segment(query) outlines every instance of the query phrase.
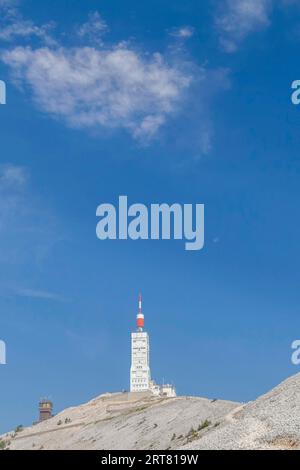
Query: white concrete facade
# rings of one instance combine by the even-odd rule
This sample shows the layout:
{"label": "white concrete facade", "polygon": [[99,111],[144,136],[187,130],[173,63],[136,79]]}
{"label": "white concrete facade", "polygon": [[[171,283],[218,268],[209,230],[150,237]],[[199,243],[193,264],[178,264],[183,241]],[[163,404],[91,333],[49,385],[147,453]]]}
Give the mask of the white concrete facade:
{"label": "white concrete facade", "polygon": [[150,389],[150,385],[151,379],[149,359],[150,355],[149,337],[147,332],[141,331],[131,332],[131,358],[130,381],[130,392],[142,392]]}
{"label": "white concrete facade", "polygon": [[176,397],[176,392],[175,387],[169,384],[165,384],[160,386],[160,395],[164,397],[173,398],[171,397]]}
{"label": "white concrete facade", "polygon": [[156,384],[154,380],[151,380],[150,385],[150,389],[153,395],[158,396],[170,398],[176,397],[176,390],[174,386],[170,384],[164,384],[162,385]]}
{"label": "white concrete facade", "polygon": [[138,312],[136,320],[137,331],[131,333],[131,357],[130,380],[130,392],[143,392],[150,391],[154,396],[172,397],[176,396],[175,388],[171,385],[167,384],[161,385],[157,385],[154,380],[151,380],[150,365],[150,352],[149,337],[147,332],[143,331],[144,325],[144,316],[142,310],[142,295],[139,293],[138,304]]}

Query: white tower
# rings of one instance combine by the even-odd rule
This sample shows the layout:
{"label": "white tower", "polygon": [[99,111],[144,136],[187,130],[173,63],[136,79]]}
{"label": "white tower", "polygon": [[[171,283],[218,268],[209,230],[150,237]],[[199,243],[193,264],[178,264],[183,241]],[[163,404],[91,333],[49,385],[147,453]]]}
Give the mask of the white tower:
{"label": "white tower", "polygon": [[144,323],[144,316],[142,312],[142,297],[140,293],[139,298],[139,305],[137,317],[137,331],[131,333],[131,358],[130,381],[130,392],[142,392],[150,389],[151,381],[149,361],[149,338],[148,333],[143,331]]}

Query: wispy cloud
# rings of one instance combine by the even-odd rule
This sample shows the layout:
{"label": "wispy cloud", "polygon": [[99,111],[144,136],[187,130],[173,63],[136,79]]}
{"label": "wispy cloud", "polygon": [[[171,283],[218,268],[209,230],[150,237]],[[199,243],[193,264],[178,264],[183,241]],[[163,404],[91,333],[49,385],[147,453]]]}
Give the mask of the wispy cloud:
{"label": "wispy cloud", "polygon": [[178,106],[191,82],[191,76],[183,71],[179,63],[169,64],[160,54],[144,55],[122,44],[110,48],[98,49],[90,47],[54,48],[45,47],[36,49],[29,47],[17,47],[2,54],[2,61],[10,67],[15,79],[29,86],[36,104],[44,111],[55,117],[63,119],[68,125],[77,128],[122,128],[128,130],[136,139],[145,140],[151,138],[170,116],[176,112]]}
{"label": "wispy cloud", "polygon": [[23,167],[10,164],[2,164],[0,167],[0,191],[5,189],[12,188],[16,189],[19,188],[23,188],[26,184],[28,180],[28,175],[27,170]]}
{"label": "wispy cloud", "polygon": [[2,164],[0,167],[0,233],[7,229],[11,221],[15,216],[18,211],[22,212],[22,199],[26,190],[28,179],[27,171],[22,167],[9,164]]}
{"label": "wispy cloud", "polygon": [[220,9],[218,9],[215,20],[216,26],[220,36],[220,43],[226,52],[232,52],[236,51],[241,42],[252,32],[266,28],[270,23],[270,16],[272,9],[274,0],[227,0],[222,3]]}
{"label": "wispy cloud", "polygon": [[38,265],[46,258],[55,243],[62,239],[61,232],[58,237],[58,226],[56,218],[52,215],[45,205],[41,203],[33,193],[30,182],[30,176],[27,169],[18,165],[8,164],[2,164],[0,167],[0,244],[1,248],[0,255],[0,260],[3,268],[0,272],[0,281],[7,277],[7,273],[4,267],[6,263],[10,266],[14,265],[18,266],[22,265],[26,266],[29,261]]}
{"label": "wispy cloud", "polygon": [[[81,129],[124,129],[141,143],[147,143],[169,119],[177,113],[192,80],[190,73],[184,67],[180,60],[173,58],[171,63],[163,54],[156,53],[151,54],[125,41],[115,44],[109,42],[103,43],[103,35],[109,31],[108,25],[97,11],[89,14],[87,21],[77,27],[76,34],[73,38],[74,47],[59,45],[56,38],[49,34],[52,27],[51,23],[39,26],[24,18],[14,2],[0,0],[0,11],[2,15],[0,22],[0,41],[13,41],[13,46],[3,51],[0,58],[9,67],[16,82],[29,92],[38,108],[55,118],[63,121],[70,127]],[[189,37],[192,33],[191,27],[183,27],[176,33],[182,37]],[[34,46],[29,42],[32,37],[39,38],[43,43],[41,47]],[[23,38],[29,39],[28,45],[24,47]],[[18,38],[22,38],[22,45],[18,44]]]}
{"label": "wispy cloud", "polygon": [[14,294],[18,296],[23,297],[34,299],[47,300],[62,302],[67,302],[70,300],[59,294],[47,291],[25,288],[19,288],[14,290]]}
{"label": "wispy cloud", "polygon": [[[87,129],[98,132],[117,130],[124,130],[140,143],[145,145],[158,135],[160,130],[179,118],[188,122],[188,129],[197,127],[195,143],[196,153],[205,154],[209,153],[212,147],[213,125],[211,121],[211,109],[207,97],[212,95],[209,78],[215,72],[204,65],[198,65],[187,53],[184,42],[194,34],[194,27],[187,25],[168,31],[176,40],[176,45],[170,43],[165,52],[149,53],[142,46],[125,40],[114,45],[105,34],[110,30],[99,12],[91,12],[87,21],[77,27],[71,47],[53,37],[51,44],[47,38],[39,47],[29,41],[27,46],[19,45],[17,35],[12,45],[1,52],[0,59],[10,69],[12,78],[18,86],[30,96],[38,109],[72,128]],[[193,120],[189,119],[187,110],[193,108]],[[200,93],[195,101],[195,94],[199,89]],[[217,68],[216,73],[221,74]]]}
{"label": "wispy cloud", "polygon": [[252,33],[263,30],[270,26],[272,21],[272,15],[276,7],[282,15],[283,9],[295,6],[300,6],[300,0],[226,0],[219,3],[219,8],[216,8],[215,23],[219,36],[221,47],[227,52],[231,53],[236,51],[240,46],[244,39]]}
{"label": "wispy cloud", "polygon": [[40,26],[35,25],[31,20],[24,19],[22,15],[17,7],[19,2],[15,0],[0,0],[0,40],[10,42],[17,38],[29,38],[36,37],[47,43],[52,44],[54,41],[50,34],[55,25],[51,22]]}
{"label": "wispy cloud", "polygon": [[214,146],[215,132],[214,122],[219,96],[231,88],[231,74],[229,69],[225,68],[211,69],[198,67],[195,73],[199,78],[192,83],[189,96],[182,111],[181,130],[173,139],[173,145],[185,155],[189,153],[191,160],[184,158],[184,162],[180,162],[176,166],[177,168],[195,163],[200,161],[203,157],[207,157],[211,152]]}
{"label": "wispy cloud", "polygon": [[173,29],[170,33],[171,36],[182,39],[187,39],[193,36],[195,32],[194,28],[191,26],[184,26],[177,28]]}
{"label": "wispy cloud", "polygon": [[19,4],[19,0],[0,0],[0,8],[7,9],[5,10],[10,10],[14,8]]}
{"label": "wispy cloud", "polygon": [[78,30],[78,36],[82,38],[86,38],[95,44],[102,44],[103,42],[102,37],[110,30],[107,24],[100,15],[98,11],[89,13],[88,21],[80,26]]}

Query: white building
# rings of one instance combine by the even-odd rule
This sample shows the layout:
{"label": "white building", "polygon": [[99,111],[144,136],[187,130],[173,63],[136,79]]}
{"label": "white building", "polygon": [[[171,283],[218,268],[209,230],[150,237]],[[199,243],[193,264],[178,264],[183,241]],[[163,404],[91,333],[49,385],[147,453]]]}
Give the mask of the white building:
{"label": "white building", "polygon": [[176,397],[176,391],[174,386],[170,384],[164,384],[160,386],[160,396],[172,398],[170,397]]}
{"label": "white building", "polygon": [[172,397],[176,396],[175,388],[171,385],[166,384],[161,386],[156,384],[151,378],[150,367],[150,353],[149,336],[147,332],[143,331],[144,325],[144,316],[142,312],[142,298],[139,294],[139,305],[137,317],[137,331],[131,333],[131,357],[130,380],[130,392],[139,392],[150,391],[155,395],[159,396]]}
{"label": "white building", "polygon": [[151,378],[150,374],[149,357],[149,337],[147,332],[139,331],[131,333],[131,358],[130,385],[130,391],[133,392],[141,391],[145,391],[150,389],[150,382]]}
{"label": "white building", "polygon": [[140,294],[139,296],[139,308],[137,318],[137,331],[131,333],[131,358],[130,381],[130,392],[136,392],[150,390],[150,384],[151,378],[149,360],[150,356],[149,339],[148,333],[143,331],[144,323],[144,316],[142,312],[142,299]]}

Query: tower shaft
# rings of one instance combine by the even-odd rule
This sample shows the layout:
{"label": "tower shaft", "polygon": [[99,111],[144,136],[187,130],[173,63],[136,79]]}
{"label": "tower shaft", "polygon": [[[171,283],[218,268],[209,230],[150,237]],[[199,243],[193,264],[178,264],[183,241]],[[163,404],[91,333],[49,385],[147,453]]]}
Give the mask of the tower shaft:
{"label": "tower shaft", "polygon": [[136,322],[137,326],[137,331],[131,333],[131,358],[130,381],[130,392],[142,392],[150,389],[150,384],[151,378],[149,360],[150,353],[149,336],[147,332],[143,331],[144,325],[144,316],[142,312],[142,298],[140,293],[139,298],[137,320]]}

